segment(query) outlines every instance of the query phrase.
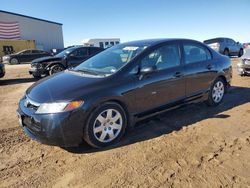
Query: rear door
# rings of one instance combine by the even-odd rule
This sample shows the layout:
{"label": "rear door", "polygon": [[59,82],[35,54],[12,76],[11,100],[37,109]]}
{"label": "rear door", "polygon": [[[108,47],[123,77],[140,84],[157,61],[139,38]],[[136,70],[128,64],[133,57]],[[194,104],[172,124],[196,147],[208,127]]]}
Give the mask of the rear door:
{"label": "rear door", "polygon": [[32,50],[28,50],[24,51],[18,55],[17,60],[18,58],[19,62],[29,62],[30,60],[30,56],[32,52],[30,51]]}
{"label": "rear door", "polygon": [[183,50],[185,66],[185,74],[184,72],[186,79],[186,96],[188,97],[197,96],[203,94],[203,93],[208,91],[216,74],[215,67],[215,65],[212,59],[212,55],[208,48],[206,46],[199,43],[191,42],[184,42],[183,45]]}
{"label": "rear door", "polygon": [[140,113],[148,111],[158,107],[164,107],[164,105],[175,102],[184,98],[185,98],[185,81],[183,73],[183,67],[181,63],[181,58],[180,49],[178,44],[172,43],[174,44],[166,44],[157,48],[149,53],[145,57],[141,59],[140,64],[140,69],[147,67],[155,67],[155,71],[147,75],[140,79],[139,76],[136,82],[138,86],[136,94],[137,111]]}

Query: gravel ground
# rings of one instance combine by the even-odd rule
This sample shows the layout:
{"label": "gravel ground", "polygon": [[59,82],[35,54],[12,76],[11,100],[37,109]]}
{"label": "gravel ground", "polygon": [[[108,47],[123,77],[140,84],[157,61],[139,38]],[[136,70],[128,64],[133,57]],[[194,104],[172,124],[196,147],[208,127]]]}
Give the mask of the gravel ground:
{"label": "gravel ground", "polygon": [[241,77],[236,74],[235,68],[238,58],[233,59],[234,71],[232,87],[226,95],[223,103],[217,107],[207,107],[204,103],[188,106],[162,114],[138,124],[135,130],[128,132],[119,144],[103,150],[95,150],[84,144],[78,148],[65,149],[57,147],[46,146],[31,140],[24,134],[18,123],[16,112],[18,101],[28,87],[36,81],[27,72],[30,65],[6,65],[6,76],[0,80],[0,187],[109,187],[236,187],[250,187],[250,77]]}

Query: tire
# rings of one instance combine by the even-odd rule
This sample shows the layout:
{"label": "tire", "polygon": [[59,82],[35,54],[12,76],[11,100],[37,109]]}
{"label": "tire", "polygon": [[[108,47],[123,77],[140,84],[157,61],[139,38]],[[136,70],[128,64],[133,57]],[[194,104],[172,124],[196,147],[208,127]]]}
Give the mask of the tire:
{"label": "tire", "polygon": [[238,57],[241,57],[242,56],[244,52],[243,49],[240,49],[239,54],[238,52]]}
{"label": "tire", "polygon": [[17,58],[13,58],[10,60],[10,64],[19,64],[19,62]]}
{"label": "tire", "polygon": [[106,147],[118,142],[123,135],[124,135],[127,125],[127,118],[126,114],[124,110],[119,104],[111,102],[109,102],[101,105],[92,112],[90,116],[84,129],[84,140],[91,146],[97,148],[101,148]]}
{"label": "tire", "polygon": [[33,77],[37,79],[40,79],[42,76],[41,75],[33,74],[32,75]]}
{"label": "tire", "polygon": [[223,53],[224,55],[229,56],[230,56],[229,51],[228,49],[225,49]]}
{"label": "tire", "polygon": [[51,75],[62,71],[66,69],[61,65],[59,64],[54,64],[56,65],[51,66],[49,73]]}
{"label": "tire", "polygon": [[219,105],[222,101],[224,97],[226,90],[226,86],[225,81],[221,78],[217,78],[212,85],[210,89],[208,98],[206,102],[209,106],[215,106]]}

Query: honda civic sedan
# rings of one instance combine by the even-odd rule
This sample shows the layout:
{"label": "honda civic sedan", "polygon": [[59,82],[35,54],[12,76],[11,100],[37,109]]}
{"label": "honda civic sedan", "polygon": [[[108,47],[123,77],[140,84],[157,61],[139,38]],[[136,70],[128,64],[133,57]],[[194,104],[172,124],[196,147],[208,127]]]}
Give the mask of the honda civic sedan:
{"label": "honda civic sedan", "polygon": [[77,146],[85,140],[89,145],[98,148],[105,147],[119,141],[129,127],[134,126],[135,122],[162,112],[188,104],[204,101],[210,106],[215,106],[221,103],[232,78],[232,69],[230,60],[228,57],[221,55],[202,43],[193,40],[183,39],[152,39],[125,43],[117,45],[106,50],[87,60],[73,69],[64,71],[38,81],[28,89],[19,102],[18,115],[20,124],[27,135],[41,143],[66,147],[71,146]]}

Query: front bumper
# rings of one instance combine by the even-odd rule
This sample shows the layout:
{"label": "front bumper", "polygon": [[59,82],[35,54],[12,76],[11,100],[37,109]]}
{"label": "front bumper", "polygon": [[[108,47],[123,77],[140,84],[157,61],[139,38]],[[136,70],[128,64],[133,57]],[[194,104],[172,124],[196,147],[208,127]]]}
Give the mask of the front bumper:
{"label": "front bumper", "polygon": [[76,110],[68,112],[57,113],[53,114],[35,114],[35,110],[33,108],[29,108],[25,107],[24,103],[26,98],[20,99],[19,106],[17,113],[19,118],[19,122],[23,129],[26,134],[31,138],[40,142],[44,144],[65,147],[77,146],[83,142],[83,133],[84,123],[86,118],[85,117],[84,109],[80,108]]}
{"label": "front bumper", "polygon": [[239,75],[243,75],[250,74],[250,64],[244,64],[241,63],[237,64],[237,71]]}

